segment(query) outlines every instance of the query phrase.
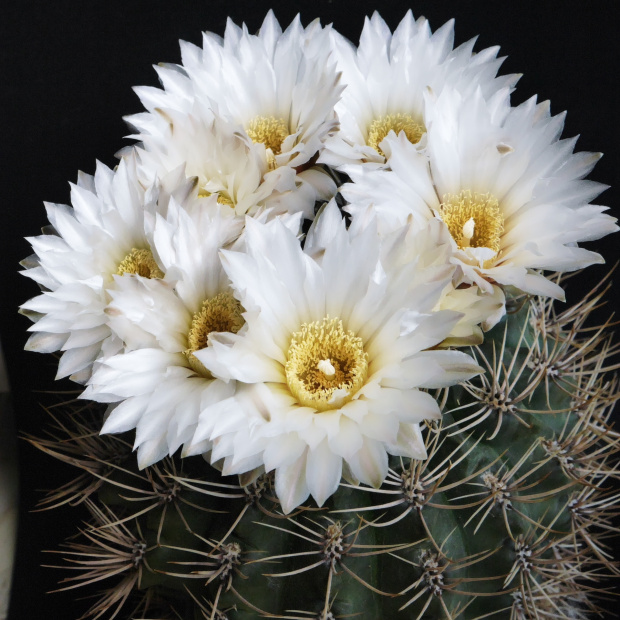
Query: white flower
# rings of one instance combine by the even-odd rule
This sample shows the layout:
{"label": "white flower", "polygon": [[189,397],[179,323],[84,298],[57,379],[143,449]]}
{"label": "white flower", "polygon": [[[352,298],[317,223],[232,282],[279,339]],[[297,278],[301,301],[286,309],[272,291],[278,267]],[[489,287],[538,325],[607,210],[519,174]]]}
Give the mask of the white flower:
{"label": "white flower", "polygon": [[157,132],[142,135],[143,147],[136,150],[138,157],[138,172],[144,183],[184,166],[185,175],[196,182],[200,197],[215,195],[220,203],[227,205],[238,215],[257,215],[267,209],[273,214],[302,212],[309,220],[314,216],[313,208],[316,200],[329,198],[335,192],[335,187],[329,176],[315,169],[306,170],[303,174],[297,174],[293,168],[283,167],[268,174],[268,167],[264,159],[248,138],[238,131],[237,127],[215,116],[206,108],[202,113],[184,114],[171,110],[164,112],[158,110],[157,118],[166,119]]}
{"label": "white flower", "polygon": [[399,226],[410,216],[421,225],[424,219],[441,218],[451,233],[454,255],[451,261],[460,266],[463,281],[476,284],[491,294],[493,283],[513,286],[525,292],[563,299],[563,290],[534,270],[570,271],[604,261],[600,255],[577,246],[577,242],[597,239],[616,230],[615,219],[603,213],[608,208],[589,204],[606,186],[584,179],[601,155],[594,153],[573,153],[576,139],[559,140],[565,116],[550,117],[548,102],[536,104],[535,97],[515,108],[510,108],[508,88],[499,92],[487,101],[479,90],[465,98],[456,91],[445,89],[436,102],[428,124],[427,146],[424,153],[412,146],[403,135],[386,139],[382,144],[390,154],[390,171],[351,171],[352,183],[343,187],[343,196],[352,203],[346,208],[356,217],[373,204],[383,233]]}
{"label": "white flower", "polygon": [[309,161],[322,149],[324,141],[336,129],[337,121],[333,108],[341,92],[334,64],[329,62],[329,35],[316,21],[304,31],[297,17],[284,34],[273,14],[269,12],[258,34],[252,35],[228,21],[224,39],[208,32],[204,33],[202,49],[181,41],[182,65],[161,65],[156,68],[164,89],[143,87],[135,89],[148,112],[131,116],[125,119],[139,131],[133,137],[141,141],[147,153],[142,159],[141,173],[148,179],[163,169],[169,170],[187,161],[187,174],[197,176],[204,192],[217,192],[225,201],[232,202],[238,213],[253,213],[252,208],[265,204],[274,192],[281,205],[279,212],[302,210],[311,219],[315,199],[329,199],[335,192],[335,185],[328,175]]}
{"label": "white flower", "polygon": [[[434,309],[439,310],[454,310],[462,315],[440,347],[482,344],[484,331],[491,329],[505,315],[505,296],[500,286],[492,286],[490,293],[484,293],[475,285],[466,286],[462,284],[456,272],[452,280],[447,283]],[[445,224],[438,219],[423,220],[417,223],[412,214],[408,214],[406,220],[393,230],[382,235],[384,247],[395,246],[390,256],[401,263],[416,261],[419,269],[440,268],[450,263],[453,252],[453,241]],[[370,205],[365,211],[357,211],[349,229],[351,234],[360,234],[366,226],[376,226],[377,218],[377,210]],[[392,229],[395,222],[391,221]]]}
{"label": "white flower", "polygon": [[130,156],[121,162],[115,172],[98,162],[94,176],[80,174],[77,184],[71,186],[71,206],[46,204],[47,214],[55,232],[29,239],[37,255],[25,263],[28,268],[23,273],[40,284],[45,291],[22,305],[22,312],[32,317],[35,322],[29,329],[34,332],[25,348],[41,352],[63,351],[56,378],[71,376],[75,381],[84,382],[90,374],[93,362],[102,354],[109,355],[119,350],[122,344],[110,331],[104,310],[109,300],[107,290],[113,280],[113,274],[138,272],[148,277],[162,277],[163,273],[152,256],[145,229],[145,215],[166,206],[156,186],[146,192],[137,180],[134,157]]}
{"label": "white flower", "polygon": [[198,98],[211,100],[218,113],[241,125],[249,137],[274,159],[276,166],[287,165],[297,167],[307,163],[321,148],[326,137],[335,131],[338,123],[333,109],[342,89],[339,85],[334,63],[330,59],[329,30],[323,30],[317,20],[304,30],[298,15],[284,33],[270,10],[257,35],[249,35],[246,28],[239,28],[229,19],[223,40],[211,33],[204,33],[202,50],[188,43],[182,43],[183,66]]}
{"label": "white flower", "polygon": [[440,409],[432,397],[418,388],[447,386],[481,371],[469,356],[461,352],[430,350],[447,336],[461,315],[450,311],[434,312],[434,308],[454,269],[446,264],[420,269],[416,260],[402,260],[403,244],[394,243],[383,247],[375,230],[370,225],[358,235],[350,235],[333,201],[316,221],[302,250],[295,236],[276,220],[265,225],[250,220],[246,221],[246,253],[224,252],[223,262],[239,301],[245,309],[246,328],[237,334],[211,334],[208,347],[195,355],[217,378],[240,381],[235,397],[221,403],[219,415],[202,415],[194,440],[198,447],[205,438],[213,441],[212,461],[223,460],[223,473],[240,473],[261,467],[275,471],[276,492],[287,514],[311,494],[320,506],[336,490],[343,474],[348,479],[379,486],[387,474],[388,454],[426,458],[419,422],[440,417]]}
{"label": "white flower", "polygon": [[390,131],[403,132],[412,143],[424,145],[423,137],[428,125],[428,108],[433,102],[423,96],[429,91],[439,94],[447,86],[468,92],[480,87],[485,96],[489,96],[499,89],[516,83],[518,76],[511,75],[495,78],[504,59],[497,59],[498,47],[489,48],[473,54],[475,38],[453,50],[454,31],[452,19],[433,34],[426,19],[421,17],[416,21],[409,10],[393,34],[378,13],[365,21],[358,49],[337,32],[332,31],[334,54],[346,88],[336,108],[340,123],[340,132],[329,141],[320,161],[339,167],[349,163],[383,164],[386,160],[380,144]]}
{"label": "white flower", "polygon": [[[113,299],[106,311],[110,316],[110,327],[126,342],[126,351],[101,361],[81,397],[115,404],[101,429],[103,433],[123,432],[136,428],[136,445],[140,467],[147,466],[174,452],[192,438],[200,413],[208,412],[209,407],[234,394],[235,382],[224,382],[214,378],[195,357],[194,353],[207,345],[209,332],[238,331],[243,325],[242,308],[232,295],[218,255],[220,249],[236,240],[243,225],[243,219],[230,217],[228,207],[219,204],[214,200],[187,211],[171,200],[166,218],[158,215],[153,234],[153,250],[166,272],[165,280],[151,280],[138,276],[116,278],[115,285],[109,292]],[[208,441],[201,447],[206,452],[210,447]]]}

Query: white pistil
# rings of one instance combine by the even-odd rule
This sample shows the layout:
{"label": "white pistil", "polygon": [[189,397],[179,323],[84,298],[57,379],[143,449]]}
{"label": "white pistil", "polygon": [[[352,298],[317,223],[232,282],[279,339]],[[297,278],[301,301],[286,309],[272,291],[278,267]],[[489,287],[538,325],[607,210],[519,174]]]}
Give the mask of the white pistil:
{"label": "white pistil", "polygon": [[322,372],[325,376],[330,378],[334,376],[336,372],[336,370],[332,364],[329,358],[319,361],[317,365],[317,369]]}
{"label": "white pistil", "polygon": [[475,222],[473,216],[463,225],[462,230],[462,235],[461,240],[459,244],[462,248],[470,247],[470,242],[474,235],[475,227]]}

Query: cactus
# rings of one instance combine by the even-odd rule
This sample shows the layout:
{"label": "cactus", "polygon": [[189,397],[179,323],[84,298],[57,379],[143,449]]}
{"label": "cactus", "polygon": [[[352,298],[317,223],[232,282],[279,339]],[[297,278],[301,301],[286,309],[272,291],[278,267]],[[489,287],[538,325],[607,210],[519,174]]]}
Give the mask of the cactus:
{"label": "cactus", "polygon": [[609,322],[595,328],[586,319],[604,298],[604,286],[560,313],[547,299],[520,296],[510,301],[512,310],[473,352],[488,372],[438,394],[444,408],[441,422],[429,423],[425,436],[428,459],[391,458],[388,478],[379,489],[343,484],[320,510],[310,503],[285,516],[280,512],[271,475],[224,477],[200,457],[170,458],[139,471],[131,452],[131,438],[120,435],[98,436],[98,413],[93,406],[60,413],[46,439],[29,438],[32,444],[78,469],[78,477],[41,499],[41,507],[84,504],[90,514],[89,524],[59,552],[73,573],[61,582],[61,589],[93,584],[104,591],[85,617],[182,618],[336,618],[340,617],[481,618],[586,618],[599,611],[606,580],[619,574],[610,547],[619,497],[616,489],[620,435],[609,426],[610,413],[619,397],[613,357],[619,349],[610,337]]}
{"label": "cactus", "polygon": [[[23,264],[44,291],[21,308],[34,321],[28,347],[43,352],[63,351],[57,374],[87,386],[77,400],[49,406],[52,421],[46,435],[26,437],[32,445],[77,470],[76,476],[42,497],[40,510],[75,505],[88,515],[84,526],[52,555],[51,566],[71,570],[58,589],[98,592],[82,618],[202,619],[469,618],[587,618],[600,613],[619,569],[611,553],[617,515],[620,437],[609,421],[618,396],[617,353],[610,319],[596,327],[593,320],[610,286],[608,276],[568,310],[557,309],[568,277],[541,271],[573,271],[603,259],[577,245],[618,229],[602,207],[588,204],[603,187],[582,181],[599,155],[572,153],[574,142],[558,140],[562,122],[533,100],[513,109],[508,101],[516,76],[497,77],[497,49],[473,54],[469,44],[448,52],[449,24],[430,38],[427,23],[407,15],[394,37],[376,14],[366,25],[358,56],[337,34],[314,23],[304,30],[297,19],[283,35],[271,13],[256,37],[229,24],[224,42],[206,36],[203,50],[183,43],[184,67],[159,66],[164,91],[139,90],[148,112],[131,118],[141,143],[122,154],[117,170],[99,166],[94,176],[81,175],[72,191],[72,206],[48,205],[51,227],[32,241],[36,254]],[[354,98],[375,80],[364,59],[387,40],[393,48],[385,71],[400,89],[401,63],[418,57],[407,112],[385,110],[367,126],[364,145],[349,137]],[[228,81],[204,95],[203,87],[224,71],[245,76],[267,70],[289,88],[291,114],[278,118],[252,108],[263,101],[249,86],[243,97],[253,117],[237,120]],[[341,83],[331,56],[343,63]]]}

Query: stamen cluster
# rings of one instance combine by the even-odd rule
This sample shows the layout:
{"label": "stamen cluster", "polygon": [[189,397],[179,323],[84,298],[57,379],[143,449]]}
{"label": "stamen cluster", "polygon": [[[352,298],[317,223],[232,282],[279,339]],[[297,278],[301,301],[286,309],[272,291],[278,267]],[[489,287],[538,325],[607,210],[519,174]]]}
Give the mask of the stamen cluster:
{"label": "stamen cluster", "polygon": [[116,273],[119,275],[128,274],[135,274],[147,278],[163,278],[164,274],[157,264],[150,249],[140,249],[132,248],[125,258],[120,262]]}
{"label": "stamen cluster", "polygon": [[342,320],[328,316],[321,320],[302,325],[301,329],[292,335],[285,368],[289,388],[301,405],[313,407],[319,411],[324,411],[337,408],[350,401],[366,379],[368,370],[368,355],[364,350],[362,339],[349,330],[345,330]]}
{"label": "stamen cluster", "polygon": [[245,322],[242,315],[243,309],[238,301],[234,298],[230,292],[226,291],[204,301],[200,310],[194,314],[187,338],[188,346],[184,353],[191,367],[199,374],[210,377],[210,373],[193,353],[207,347],[209,335],[213,332],[224,332],[237,333]]}
{"label": "stamen cluster", "polygon": [[369,127],[366,141],[368,146],[374,149],[381,155],[385,155],[379,145],[388,135],[392,131],[397,135],[403,131],[409,143],[417,144],[425,132],[423,125],[415,121],[411,114],[397,113],[380,117],[373,120]]}
{"label": "stamen cluster", "polygon": [[441,219],[445,222],[452,236],[459,248],[464,249],[469,247],[478,248],[488,248],[498,253],[501,246],[500,240],[504,229],[504,218],[499,207],[498,200],[490,194],[482,194],[468,190],[464,190],[457,195],[445,195],[439,209]]}

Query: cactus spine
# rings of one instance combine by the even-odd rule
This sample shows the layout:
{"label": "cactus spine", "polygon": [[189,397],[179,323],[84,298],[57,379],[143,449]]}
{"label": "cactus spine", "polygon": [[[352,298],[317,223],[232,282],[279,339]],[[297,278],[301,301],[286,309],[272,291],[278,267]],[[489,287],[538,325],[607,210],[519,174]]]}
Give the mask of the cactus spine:
{"label": "cactus spine", "polygon": [[438,394],[445,412],[440,423],[428,423],[425,435],[428,460],[391,458],[389,476],[380,489],[344,484],[321,510],[309,503],[287,516],[280,513],[271,475],[225,478],[200,457],[172,458],[138,471],[128,437],[97,435],[99,411],[94,407],[57,414],[48,438],[28,438],[35,446],[77,468],[79,476],[41,499],[42,509],[69,503],[87,508],[90,523],[59,552],[73,572],[61,582],[61,588],[89,587],[104,591],[83,617],[218,619],[271,618],[304,619],[359,618],[587,618],[600,611],[606,580],[620,573],[610,553],[610,541],[617,533],[614,521],[620,497],[613,486],[619,475],[617,455],[620,437],[608,422],[618,395],[614,358],[619,348],[612,342],[609,321],[595,328],[586,320],[605,296],[601,285],[576,305],[559,313],[549,300],[521,297],[510,300],[512,311],[472,352],[487,373]]}

